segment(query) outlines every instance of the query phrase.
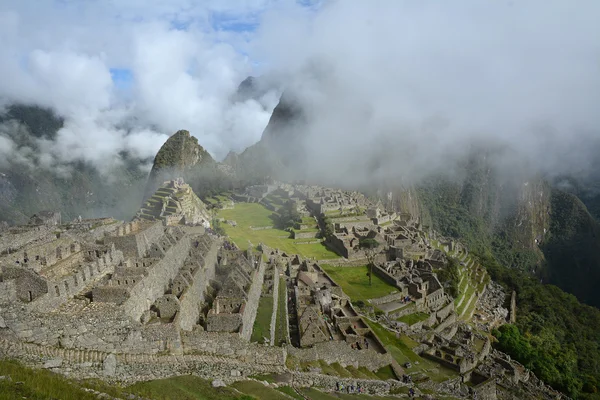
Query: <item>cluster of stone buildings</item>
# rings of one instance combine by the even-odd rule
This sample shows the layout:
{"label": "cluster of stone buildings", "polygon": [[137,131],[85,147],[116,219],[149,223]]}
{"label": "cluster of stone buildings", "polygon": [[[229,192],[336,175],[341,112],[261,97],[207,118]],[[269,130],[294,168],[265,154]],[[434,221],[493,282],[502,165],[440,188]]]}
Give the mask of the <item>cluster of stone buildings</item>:
{"label": "cluster of stone buildings", "polygon": [[148,220],[152,221],[159,219],[163,220],[169,225],[176,225],[180,224],[191,225],[201,225],[206,228],[210,227],[210,217],[206,207],[203,202],[199,199],[188,184],[185,184],[181,178],[165,182],[150,198],[148,198],[139,211],[136,215],[135,219]]}
{"label": "cluster of stone buildings", "polygon": [[[318,263],[262,245],[261,252],[239,250],[205,228],[209,221],[205,206],[187,184],[178,180],[166,182],[144,205],[133,220],[125,223],[108,218],[90,220],[80,219],[64,223],[57,212],[42,212],[33,216],[27,225],[0,230],[0,355],[7,348],[29,349],[35,356],[59,354],[85,377],[127,375],[146,362],[154,369],[161,353],[192,357],[230,357],[245,364],[231,370],[232,378],[258,371],[285,372],[287,356],[306,362],[316,361],[366,367],[373,372],[389,364],[398,377],[404,373],[350,300]],[[348,260],[365,258],[358,242],[366,237],[380,242],[372,272],[396,288],[396,292],[370,302],[385,312],[388,321],[407,313],[426,312],[429,318],[416,324],[423,328],[417,352],[471,379],[478,394],[496,393],[492,378],[505,382],[523,382],[530,378],[526,370],[494,353],[490,362],[490,340],[457,320],[453,299],[447,294],[434,272],[448,264],[443,252],[432,248],[418,221],[407,214],[387,212],[361,194],[305,185],[278,184],[247,188],[245,196],[262,202],[270,193],[297,203],[322,222],[324,214],[333,223],[333,231],[325,243]],[[277,296],[281,273],[286,273],[286,345],[282,347],[266,346],[250,342],[261,296]],[[186,365],[168,368],[169,373],[186,373]],[[447,242],[444,246],[455,251],[460,244]],[[405,329],[396,321],[391,327]],[[274,308],[272,326],[277,314]]]}

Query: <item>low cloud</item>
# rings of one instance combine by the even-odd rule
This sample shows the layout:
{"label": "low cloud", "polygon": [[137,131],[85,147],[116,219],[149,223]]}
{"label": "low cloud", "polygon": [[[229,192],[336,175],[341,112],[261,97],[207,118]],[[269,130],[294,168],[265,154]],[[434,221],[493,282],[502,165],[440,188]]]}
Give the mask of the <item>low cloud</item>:
{"label": "low cloud", "polygon": [[556,174],[584,170],[595,153],[588,150],[600,137],[600,115],[597,111],[600,96],[600,3],[592,1],[578,2],[577,7],[558,1],[484,2],[471,1],[447,2],[381,0],[376,2],[331,1],[316,14],[294,7],[268,15],[261,28],[256,52],[292,77],[289,91],[293,92],[308,116],[309,125],[304,127],[310,174],[320,176],[328,173],[333,180],[372,181],[375,177],[417,179],[434,171],[446,171],[476,146],[484,145],[504,149],[497,162],[508,168],[517,163],[531,166],[531,171]]}
{"label": "low cloud", "polygon": [[[231,150],[239,151],[259,140],[279,97],[279,90],[266,90],[261,97],[231,103],[238,84],[248,75],[276,76],[299,101],[311,123],[298,128],[305,139],[310,174],[338,181],[371,181],[375,178],[415,180],[433,171],[446,170],[476,145],[490,145],[504,149],[497,162],[508,168],[520,161],[534,170],[554,174],[588,170],[595,155],[589,144],[598,142],[600,91],[600,5],[594,0],[581,0],[575,7],[562,1],[481,2],[473,0],[448,2],[380,0],[376,2],[330,1],[308,7],[287,1],[209,1],[197,6],[183,0],[169,2],[125,0],[116,5],[89,3],[79,6],[49,1],[26,0],[0,5],[0,71],[0,98],[4,102],[34,103],[51,108],[65,117],[65,125],[54,140],[38,142],[43,150],[37,162],[40,167],[54,168],[79,159],[103,169],[119,161],[119,153],[124,151],[141,159],[151,158],[169,135],[180,129],[188,129],[215,158],[221,159]],[[133,79],[125,90],[112,82],[111,69],[129,70]],[[3,136],[0,149],[14,149],[15,143]],[[257,32],[245,27],[257,25]]]}

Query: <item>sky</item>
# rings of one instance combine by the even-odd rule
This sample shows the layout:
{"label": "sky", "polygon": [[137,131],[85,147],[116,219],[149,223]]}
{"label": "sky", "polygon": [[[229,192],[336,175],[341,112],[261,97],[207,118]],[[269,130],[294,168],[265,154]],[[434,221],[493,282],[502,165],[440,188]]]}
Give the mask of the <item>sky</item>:
{"label": "sky", "polygon": [[[491,143],[512,149],[512,156],[501,161],[509,165],[516,159],[529,161],[544,170],[558,172],[585,169],[591,156],[589,143],[599,139],[600,112],[600,1],[588,0],[573,2],[550,0],[494,1],[457,0],[452,2],[421,0],[334,0],[312,1],[276,0],[104,0],[0,0],[0,75],[0,101],[33,103],[50,107],[65,117],[65,125],[54,142],[44,144],[44,165],[49,168],[80,159],[102,168],[106,161],[124,149],[142,158],[152,157],[170,134],[187,128],[214,157],[221,160],[230,150],[239,151],[259,140],[283,89],[294,93],[309,117],[310,125],[302,127],[313,173],[335,169],[338,175],[358,178],[373,159],[381,161],[378,173],[384,176],[419,176],[462,156],[473,143]],[[260,98],[234,103],[231,98],[240,82],[249,75],[271,77],[272,88]],[[0,151],[10,148],[5,136],[0,142]]]}

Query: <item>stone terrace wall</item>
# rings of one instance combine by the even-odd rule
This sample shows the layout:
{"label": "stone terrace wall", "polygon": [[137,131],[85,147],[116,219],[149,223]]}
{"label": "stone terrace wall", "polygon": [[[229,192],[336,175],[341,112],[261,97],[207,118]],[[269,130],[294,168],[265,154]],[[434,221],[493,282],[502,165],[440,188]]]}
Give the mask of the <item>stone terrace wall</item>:
{"label": "stone terrace wall", "polygon": [[210,280],[214,279],[215,275],[215,268],[217,261],[219,242],[213,241],[209,250],[204,257],[203,265],[198,270],[193,278],[193,283],[182,295],[179,299],[180,303],[180,310],[176,317],[180,327],[184,330],[191,330],[198,321],[200,316],[200,310],[199,303],[204,301],[204,292]]}
{"label": "stone terrace wall", "polygon": [[266,346],[248,342],[241,338],[238,333],[206,332],[199,327],[191,331],[182,331],[181,336],[184,352],[188,354],[201,353],[234,357],[244,363],[269,365],[278,366],[284,366],[287,353],[286,348]]}
{"label": "stone terrace wall", "polygon": [[345,342],[339,341],[325,342],[317,343],[310,348],[300,349],[291,346],[287,346],[288,354],[302,361],[306,361],[323,360],[329,364],[337,362],[343,366],[347,366],[351,365],[357,368],[361,366],[365,367],[373,371],[392,363],[392,358],[389,353],[381,354],[373,350],[361,349],[363,350],[352,349],[350,345]]}
{"label": "stone terrace wall", "polygon": [[279,301],[279,282],[280,284],[279,270],[275,264],[273,267],[273,308],[271,317],[270,328],[270,345],[273,346],[274,344],[275,338],[276,324],[278,311]]}
{"label": "stone terrace wall", "polygon": [[115,250],[113,246],[108,253],[101,256],[94,261],[83,264],[73,272],[56,280],[48,281],[48,293],[37,300],[29,307],[37,311],[49,311],[59,306],[83,291],[87,287],[92,283],[100,280],[108,274],[113,272],[116,266],[123,261],[123,255],[121,251]]}
{"label": "stone terrace wall", "polygon": [[368,300],[369,303],[373,305],[379,305],[387,303],[396,301],[400,301],[403,297],[406,297],[400,292],[395,292],[397,293],[390,294],[382,297],[371,299]]}
{"label": "stone terrace wall", "polygon": [[11,252],[24,246],[43,238],[44,236],[48,235],[55,239],[57,237],[51,234],[51,230],[53,227],[42,225],[41,226],[29,227],[22,227],[12,228],[0,233],[0,254],[6,253],[10,250]]}
{"label": "stone terrace wall", "polygon": [[[164,227],[162,221],[159,221],[145,227],[140,227],[141,230],[124,236],[111,236],[105,238],[105,243],[114,243],[117,248],[123,251],[124,255],[127,257],[144,257],[150,248],[152,244],[158,242],[160,238],[164,233]],[[126,232],[125,230],[121,230],[122,233]]]}
{"label": "stone terrace wall", "polygon": [[123,312],[134,320],[139,321],[144,311],[148,310],[153,303],[160,297],[162,297],[168,284],[176,277],[190,250],[190,240],[188,236],[185,236],[174,245],[169,248],[162,259],[151,266],[147,269],[147,276],[142,280],[136,283],[131,289],[129,298],[123,305]]}
{"label": "stone terrace wall", "polygon": [[0,303],[7,303],[16,301],[16,289],[14,280],[10,280],[8,281],[0,282]]}
{"label": "stone terrace wall", "polygon": [[80,379],[91,378],[102,379],[109,382],[130,383],[146,380],[166,378],[171,376],[192,374],[205,378],[216,378],[221,379],[228,383],[254,375],[268,373],[284,373],[284,366],[244,363],[235,359],[217,356],[205,355],[165,355],[109,353],[108,352],[68,349],[15,342],[0,339],[0,356],[18,358],[38,367],[43,366],[45,362],[49,361],[56,366],[53,370]]}
{"label": "stone terrace wall", "polygon": [[247,301],[244,307],[242,324],[241,337],[247,340],[250,340],[254,324],[263,287],[264,276],[266,264],[262,259],[262,257],[258,257],[259,265],[257,269],[253,272],[253,277],[251,286],[248,292],[248,296]]}

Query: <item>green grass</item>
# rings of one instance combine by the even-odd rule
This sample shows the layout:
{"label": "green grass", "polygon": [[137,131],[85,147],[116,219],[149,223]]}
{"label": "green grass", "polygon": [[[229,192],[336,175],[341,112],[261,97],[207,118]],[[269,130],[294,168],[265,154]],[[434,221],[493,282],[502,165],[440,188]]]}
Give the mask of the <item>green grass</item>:
{"label": "green grass", "polygon": [[273,298],[270,296],[260,298],[259,304],[256,317],[254,324],[252,333],[251,337],[251,341],[256,342],[263,343],[263,338],[266,338],[270,340],[270,330],[271,320],[273,308]]}
{"label": "green grass", "polygon": [[397,379],[397,378],[391,366],[389,365],[388,365],[381,368],[375,372],[376,376],[380,379],[384,380],[393,379]]}
{"label": "green grass", "polygon": [[240,248],[246,250],[249,246],[248,240],[254,245],[261,243],[273,248],[277,248],[289,254],[299,254],[305,257],[319,259],[331,259],[340,258],[337,254],[330,250],[322,243],[306,244],[299,244],[308,240],[306,239],[291,239],[289,232],[275,228],[256,230],[249,229],[252,227],[264,227],[273,225],[273,221],[270,217],[272,212],[260,204],[256,203],[236,203],[234,209],[219,210],[218,217],[236,221],[238,226],[234,227],[227,224],[223,224],[226,233],[235,244]]}
{"label": "green grass", "polygon": [[353,377],[352,376],[352,374],[345,368],[338,363],[333,363],[329,365],[331,366],[330,367],[334,369],[340,377],[347,378]]}
{"label": "green grass", "polygon": [[397,338],[395,333],[389,331],[377,323],[367,320],[368,325],[376,334],[383,343],[385,347],[391,354],[394,359],[401,365],[410,362],[414,365],[409,372],[419,371],[425,373],[434,381],[443,381],[449,378],[457,376],[455,371],[447,369],[432,361],[421,357],[411,350],[418,344],[404,334]]}
{"label": "green grass", "polygon": [[213,388],[210,381],[202,379],[198,377],[188,375],[144,382],[140,382],[128,387],[127,390],[133,394],[150,399],[171,400],[218,400],[222,399],[226,400],[241,399],[245,397],[229,387]]}
{"label": "green grass", "polygon": [[337,267],[326,265],[321,266],[354,302],[360,300],[365,301],[368,299],[380,297],[387,295],[397,289],[395,287],[387,283],[374,274],[372,278],[372,285],[369,285],[369,279],[367,275],[368,270],[366,266],[354,267]]}
{"label": "green grass", "polygon": [[275,345],[279,346],[285,343],[286,337],[286,329],[288,322],[286,317],[287,297],[286,281],[284,277],[280,277],[278,300],[278,304],[276,324],[275,331]]}
{"label": "green grass", "polygon": [[266,386],[259,382],[253,381],[240,381],[232,384],[231,386],[237,390],[243,393],[256,398],[263,400],[289,400],[284,394],[278,391],[273,388]]}
{"label": "green grass", "polygon": [[281,386],[276,389],[277,390],[295,399],[300,400],[304,400],[304,398],[297,393],[292,387],[288,386]]}
{"label": "green grass", "polygon": [[417,323],[426,320],[429,316],[430,315],[422,312],[417,312],[411,314],[405,315],[396,319],[400,322],[403,322],[411,326]]}
{"label": "green grass", "polygon": [[306,396],[312,400],[327,400],[338,399],[338,397],[325,393],[313,388],[303,388],[299,390]]}
{"label": "green grass", "polygon": [[323,374],[334,376],[339,376],[335,368],[332,367],[324,361],[323,360],[319,360],[319,364],[321,368]]}
{"label": "green grass", "polygon": [[46,370],[32,369],[25,366],[16,361],[4,360],[0,360],[0,376],[9,376],[11,380],[5,379],[0,380],[0,400],[28,398],[29,399],[52,399],[75,400],[81,399],[86,400],[96,400],[97,396],[82,389],[83,385],[108,394],[115,397],[123,396],[124,391],[118,387],[112,387],[101,382],[80,382],[68,379],[58,374]]}
{"label": "green grass", "polygon": [[370,376],[366,374],[362,371],[360,369],[356,369],[356,368],[352,366],[348,366],[347,368],[346,366],[347,371],[352,375],[352,377],[359,379],[370,379]]}

